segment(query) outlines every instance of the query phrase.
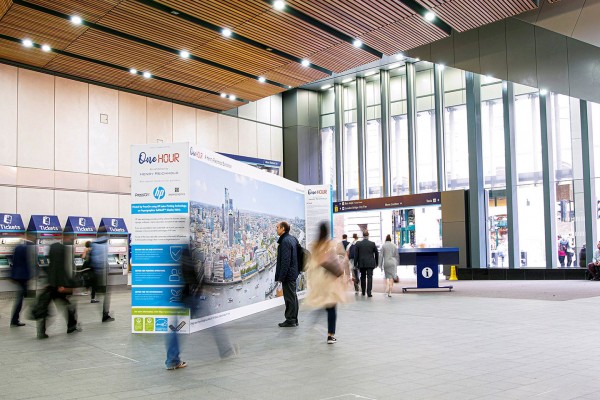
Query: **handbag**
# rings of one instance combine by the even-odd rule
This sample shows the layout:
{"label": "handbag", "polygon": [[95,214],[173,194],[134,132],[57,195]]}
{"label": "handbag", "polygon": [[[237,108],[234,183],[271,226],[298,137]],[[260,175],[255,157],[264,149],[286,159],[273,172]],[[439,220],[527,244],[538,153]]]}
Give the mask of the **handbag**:
{"label": "handbag", "polygon": [[397,275],[395,275],[393,279],[394,284],[395,283],[399,283],[399,276]]}
{"label": "handbag", "polygon": [[336,277],[339,277],[343,275],[343,269],[341,264],[337,256],[330,251],[326,253],[326,258],[322,261],[321,266]]}

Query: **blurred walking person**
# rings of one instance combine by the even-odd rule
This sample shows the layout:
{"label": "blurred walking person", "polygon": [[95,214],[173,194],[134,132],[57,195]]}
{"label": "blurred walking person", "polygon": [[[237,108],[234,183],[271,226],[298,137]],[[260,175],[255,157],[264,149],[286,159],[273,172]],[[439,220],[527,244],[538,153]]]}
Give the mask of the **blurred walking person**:
{"label": "blurred walking person", "polygon": [[28,282],[31,277],[31,273],[32,269],[29,255],[28,254],[28,241],[23,240],[23,242],[16,246],[14,250],[12,266],[10,276],[11,279],[18,287],[13,308],[10,325],[12,327],[19,327],[27,325],[20,321],[20,314],[25,296],[26,296],[28,288]]}
{"label": "blurred walking person", "polygon": [[[340,256],[341,251],[329,238],[329,229],[327,223],[320,223],[319,228],[318,240],[312,246],[312,255],[307,265],[306,269],[309,291],[303,303],[310,307],[320,309],[325,309],[327,313],[327,336],[326,343],[331,344],[336,343],[337,304],[347,300],[345,288],[350,272],[348,267],[348,263],[344,263],[345,256]],[[341,243],[337,246],[341,247]]]}
{"label": "blurred walking person", "polygon": [[98,231],[98,238],[91,244],[91,266],[94,273],[91,296],[91,303],[98,303],[99,301],[95,298],[96,296],[97,290],[103,282],[105,290],[103,302],[102,322],[110,322],[116,320],[109,315],[110,299],[107,270],[108,235],[105,227],[101,226]]}
{"label": "blurred walking person", "polygon": [[358,268],[358,263],[356,262],[355,253],[356,245],[358,241],[358,236],[355,232],[353,235],[353,242],[349,246],[347,250],[349,261],[350,266],[352,273],[352,279],[354,286],[355,294],[358,294],[359,290],[360,276],[360,272]]}
{"label": "blurred walking person", "polygon": [[381,248],[380,267],[384,270],[386,283],[385,293],[389,297],[391,297],[394,281],[397,274],[397,266],[399,263],[399,259],[398,248],[393,244],[391,240],[391,236],[387,234],[385,242]]}

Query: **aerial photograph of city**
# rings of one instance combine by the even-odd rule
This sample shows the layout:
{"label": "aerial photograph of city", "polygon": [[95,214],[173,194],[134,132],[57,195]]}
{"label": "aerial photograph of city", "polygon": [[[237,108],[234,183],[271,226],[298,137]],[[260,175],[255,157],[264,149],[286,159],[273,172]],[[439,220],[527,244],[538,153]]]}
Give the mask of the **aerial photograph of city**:
{"label": "aerial photograph of city", "polygon": [[[306,248],[305,234],[304,197],[302,193],[216,167],[191,158],[190,191],[190,249],[202,287],[197,306],[192,312],[191,319],[199,318],[281,296],[281,287],[274,281],[277,245],[276,223],[284,220],[290,223],[292,235]],[[301,275],[298,279],[298,291],[305,290],[305,278]],[[267,174],[257,170],[255,174]]]}

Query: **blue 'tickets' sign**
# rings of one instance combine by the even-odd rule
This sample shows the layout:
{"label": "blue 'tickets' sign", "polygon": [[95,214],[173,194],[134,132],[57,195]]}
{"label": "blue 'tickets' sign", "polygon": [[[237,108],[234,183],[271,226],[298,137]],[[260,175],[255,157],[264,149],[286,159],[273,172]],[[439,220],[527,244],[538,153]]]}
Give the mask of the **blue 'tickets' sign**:
{"label": "blue 'tickets' sign", "polygon": [[0,213],[0,232],[13,232],[17,233],[26,231],[20,215],[18,214],[12,214]]}
{"label": "blue 'tickets' sign", "polygon": [[99,227],[102,227],[106,228],[106,232],[110,234],[127,234],[128,232],[125,222],[122,218],[102,218]]}
{"label": "blue 'tickets' sign", "polygon": [[90,217],[83,217],[69,216],[66,223],[64,231],[66,233],[83,233],[92,234],[96,233],[96,228],[92,218]]}
{"label": "blue 'tickets' sign", "polygon": [[49,215],[32,215],[28,226],[27,230],[32,232],[51,233],[61,233],[62,229],[61,225],[57,216]]}

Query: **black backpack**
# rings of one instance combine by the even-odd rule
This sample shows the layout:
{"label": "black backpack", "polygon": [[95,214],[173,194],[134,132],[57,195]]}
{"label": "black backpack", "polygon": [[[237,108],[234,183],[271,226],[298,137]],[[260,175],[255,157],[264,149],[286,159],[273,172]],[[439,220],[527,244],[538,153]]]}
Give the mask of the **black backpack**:
{"label": "black backpack", "polygon": [[304,270],[305,264],[308,258],[309,254],[308,250],[304,249],[299,242],[298,240],[296,246],[297,254],[298,272],[300,273]]}
{"label": "black backpack", "polygon": [[355,243],[354,243],[350,246],[349,253],[349,258],[350,260],[354,260],[355,256]]}

